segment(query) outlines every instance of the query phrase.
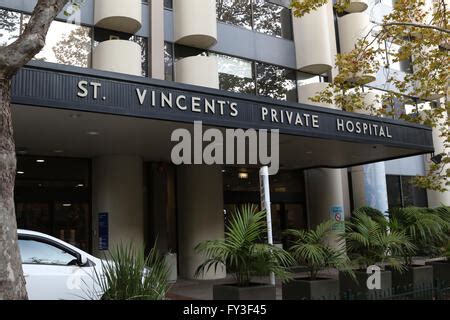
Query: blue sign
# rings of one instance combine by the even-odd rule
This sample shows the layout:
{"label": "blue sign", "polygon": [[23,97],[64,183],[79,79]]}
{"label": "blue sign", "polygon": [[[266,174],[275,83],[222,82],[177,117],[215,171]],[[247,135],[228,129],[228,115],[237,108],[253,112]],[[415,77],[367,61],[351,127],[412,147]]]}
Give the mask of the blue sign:
{"label": "blue sign", "polygon": [[108,214],[107,212],[103,212],[98,214],[98,225],[99,245],[99,250],[108,250],[109,248],[109,227]]}
{"label": "blue sign", "polygon": [[333,231],[343,232],[345,231],[344,216],[344,211],[342,206],[333,206],[331,207],[330,208],[330,218],[336,223],[333,227]]}

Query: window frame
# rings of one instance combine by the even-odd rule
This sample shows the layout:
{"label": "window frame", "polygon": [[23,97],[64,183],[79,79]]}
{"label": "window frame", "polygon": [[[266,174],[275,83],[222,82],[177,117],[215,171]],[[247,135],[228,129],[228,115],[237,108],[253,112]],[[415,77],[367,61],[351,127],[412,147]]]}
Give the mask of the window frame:
{"label": "window frame", "polygon": [[[290,33],[291,37],[284,37],[280,35],[271,34],[255,30],[255,5],[257,4],[254,2],[258,0],[247,0],[250,1],[250,23],[249,28],[248,28],[244,26],[235,24],[221,19],[216,15],[216,19],[218,23],[222,23],[234,26],[249,31],[261,34],[279,39],[283,39],[289,41],[293,41],[293,26],[292,13],[290,16]],[[267,4],[280,7],[287,10],[292,11],[290,8],[283,6],[279,4],[268,1]],[[171,10],[173,9],[169,9],[167,10]]]}

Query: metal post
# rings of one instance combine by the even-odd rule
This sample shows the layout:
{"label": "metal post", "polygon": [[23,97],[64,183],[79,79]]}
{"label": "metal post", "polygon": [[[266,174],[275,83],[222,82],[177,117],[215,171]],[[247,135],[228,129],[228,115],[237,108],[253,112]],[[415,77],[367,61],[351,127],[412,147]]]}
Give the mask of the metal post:
{"label": "metal post", "polygon": [[[266,211],[267,228],[268,244],[273,245],[272,227],[271,210],[270,193],[269,178],[268,167],[264,166],[259,170],[260,178],[261,205],[262,209]],[[275,286],[275,276],[272,271],[270,274],[270,283]]]}

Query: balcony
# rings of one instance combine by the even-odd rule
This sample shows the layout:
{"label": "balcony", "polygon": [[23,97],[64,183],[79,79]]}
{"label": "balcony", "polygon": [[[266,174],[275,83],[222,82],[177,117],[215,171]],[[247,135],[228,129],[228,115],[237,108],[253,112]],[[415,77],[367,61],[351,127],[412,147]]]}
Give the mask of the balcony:
{"label": "balcony", "polygon": [[92,61],[92,67],[96,69],[134,75],[142,75],[141,52],[141,46],[135,42],[124,40],[109,40],[99,43],[93,52]]}
{"label": "balcony", "polygon": [[218,70],[218,66],[216,57],[198,56],[191,56],[178,60],[175,64],[175,80],[182,83],[201,86],[213,88],[219,88]]}
{"label": "balcony", "polygon": [[183,45],[199,48],[206,49],[217,43],[217,32],[216,9],[216,0],[174,0],[173,3],[174,25],[174,38],[176,43]]}
{"label": "balcony", "polygon": [[333,65],[335,50],[331,45],[335,43],[334,34],[334,28],[332,22],[332,12],[329,6],[325,5],[299,18],[293,16],[293,29],[296,52],[297,67],[299,71],[315,74],[320,74],[330,71]]}
{"label": "balcony", "polygon": [[142,22],[142,5],[141,0],[129,0],[125,1],[121,0],[95,0],[94,20],[95,26],[111,30],[132,34],[136,33],[141,28]]}

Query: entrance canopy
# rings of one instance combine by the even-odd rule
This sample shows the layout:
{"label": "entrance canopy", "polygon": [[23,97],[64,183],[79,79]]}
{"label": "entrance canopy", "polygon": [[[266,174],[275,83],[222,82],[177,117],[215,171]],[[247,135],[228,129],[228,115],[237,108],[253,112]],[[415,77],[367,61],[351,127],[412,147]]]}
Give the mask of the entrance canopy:
{"label": "entrance canopy", "polygon": [[93,157],[103,154],[138,154],[150,161],[169,161],[171,148],[170,137],[173,130],[179,128],[192,129],[194,121],[202,121],[204,127],[229,128],[280,129],[280,162],[286,168],[343,167],[433,152],[431,128],[401,121],[374,117],[302,104],[283,102],[265,98],[145,78],[38,62],[33,62],[18,73],[13,82],[14,123],[17,146],[28,149],[31,154],[54,155],[54,151],[64,150],[64,156]]}

